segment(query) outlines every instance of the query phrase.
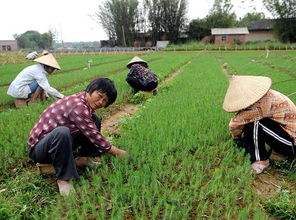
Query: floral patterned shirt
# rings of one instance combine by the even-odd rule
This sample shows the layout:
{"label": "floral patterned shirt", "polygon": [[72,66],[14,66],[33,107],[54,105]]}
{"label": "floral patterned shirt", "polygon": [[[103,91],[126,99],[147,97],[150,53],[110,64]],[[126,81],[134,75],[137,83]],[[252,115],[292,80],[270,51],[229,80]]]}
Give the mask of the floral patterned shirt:
{"label": "floral patterned shirt", "polygon": [[146,85],[150,82],[152,81],[157,82],[157,78],[156,74],[153,73],[150,69],[143,66],[139,64],[135,64],[131,66],[130,71],[127,76],[128,77],[132,77],[138,79],[139,79],[142,84],[142,85]]}

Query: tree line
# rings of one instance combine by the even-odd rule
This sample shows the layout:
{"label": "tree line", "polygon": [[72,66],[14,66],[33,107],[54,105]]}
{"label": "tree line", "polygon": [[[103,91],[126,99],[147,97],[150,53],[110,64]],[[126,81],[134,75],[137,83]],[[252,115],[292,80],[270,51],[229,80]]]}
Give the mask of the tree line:
{"label": "tree line", "polygon": [[[190,40],[200,40],[211,34],[211,28],[247,27],[249,21],[257,21],[265,18],[265,14],[258,12],[249,12],[243,18],[239,19],[233,11],[233,6],[230,0],[215,0],[211,9],[206,17],[201,19],[192,19],[187,26],[188,21],[186,15],[188,4],[187,0],[142,0],[140,5],[139,0],[105,0],[103,4],[99,6],[99,10],[95,15],[96,20],[102,25],[110,40],[114,41],[116,45],[127,46],[133,46],[134,43],[140,40],[145,40],[148,35],[153,44],[164,37],[171,42],[177,43],[180,33],[187,33]],[[285,42],[296,42],[296,0],[263,0],[264,5],[273,15],[275,19],[275,33],[280,41]]]}
{"label": "tree line", "polygon": [[[188,40],[201,40],[205,37],[211,35],[211,28],[247,27],[249,21],[257,21],[265,18],[265,14],[258,12],[249,12],[243,18],[237,19],[236,15],[233,11],[233,6],[230,0],[214,0],[213,5],[208,14],[205,18],[199,18],[188,21],[187,16],[188,0],[105,0],[99,7],[98,11],[92,16],[96,21],[102,25],[109,38],[109,42],[113,42],[112,46],[138,46],[144,42],[151,42],[151,45],[155,45],[156,41],[161,40],[168,40],[173,43],[178,43],[179,38],[182,33],[188,34]],[[296,42],[296,0],[262,0],[266,9],[271,12],[275,19],[274,31],[278,39],[283,42]],[[50,31],[46,33],[41,34],[36,31],[28,31],[22,34],[14,36],[17,41],[20,48],[43,49],[50,49],[53,45],[54,34]]]}

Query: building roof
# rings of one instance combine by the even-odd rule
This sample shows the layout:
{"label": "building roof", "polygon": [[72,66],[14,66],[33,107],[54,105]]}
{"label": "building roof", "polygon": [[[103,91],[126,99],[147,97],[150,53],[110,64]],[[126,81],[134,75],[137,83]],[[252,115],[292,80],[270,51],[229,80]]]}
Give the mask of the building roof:
{"label": "building roof", "polygon": [[17,45],[17,41],[15,40],[0,40],[0,45]]}
{"label": "building roof", "polygon": [[241,34],[249,34],[249,32],[247,28],[245,27],[239,27],[235,28],[212,28],[211,31],[212,35],[224,35]]}
{"label": "building roof", "polygon": [[261,19],[263,20],[253,21],[248,22],[247,27],[248,25],[248,29],[252,31],[253,30],[272,30],[274,26],[275,22],[275,20],[271,19]]}

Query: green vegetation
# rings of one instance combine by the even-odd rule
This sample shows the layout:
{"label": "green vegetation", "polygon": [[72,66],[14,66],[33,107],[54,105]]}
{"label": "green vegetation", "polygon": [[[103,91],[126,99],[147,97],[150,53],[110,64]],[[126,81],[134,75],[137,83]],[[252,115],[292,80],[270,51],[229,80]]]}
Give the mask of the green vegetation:
{"label": "green vegetation", "polygon": [[[228,71],[233,74],[252,75],[265,75],[273,78],[273,88],[287,95],[295,92],[295,52],[259,52],[237,52],[227,53],[217,52],[205,53],[201,52],[181,53],[155,53],[142,57],[148,61],[151,68],[159,76],[161,84],[172,73],[180,71],[179,75],[167,84],[161,85],[157,95],[140,94],[133,96],[130,88],[124,80],[128,70],[124,67],[132,55],[94,55],[85,59],[81,56],[67,56],[58,58],[63,70],[51,76],[49,80],[53,87],[62,88],[62,92],[67,95],[83,90],[92,78],[102,76],[110,77],[115,82],[119,95],[114,105],[97,113],[105,117],[110,110],[130,101],[139,103],[140,110],[134,115],[122,120],[120,136],[108,137],[115,145],[130,152],[128,158],[116,158],[105,154],[100,168],[81,172],[81,181],[74,183],[77,194],[63,199],[58,193],[54,178],[49,176],[38,176],[34,164],[28,159],[26,142],[29,132],[42,111],[55,100],[33,104],[28,107],[20,109],[7,108],[0,113],[0,219],[175,219],[267,219],[272,216],[287,219],[295,219],[296,189],[282,186],[274,197],[267,198],[257,195],[253,185],[256,178],[251,172],[248,158],[244,158],[242,150],[235,147],[229,136],[227,126],[231,115],[224,112],[221,107],[228,83],[221,69],[221,64],[228,63]],[[291,162],[272,163],[272,169],[280,171],[285,177],[287,182],[295,181],[295,168]],[[83,70],[88,59],[94,59],[91,68]],[[291,99],[296,103],[296,95],[291,95]],[[5,97],[1,90],[0,96]],[[0,66],[0,73],[4,73]]]}
{"label": "green vegetation", "polygon": [[242,45],[225,45],[221,44],[219,45],[200,42],[194,41],[183,44],[173,44],[167,45],[169,46],[163,50],[168,51],[201,51],[216,50],[221,51],[252,50],[267,50],[265,49],[272,50],[295,50],[296,48],[296,44],[286,44],[275,41],[264,41],[252,42],[248,42]]}

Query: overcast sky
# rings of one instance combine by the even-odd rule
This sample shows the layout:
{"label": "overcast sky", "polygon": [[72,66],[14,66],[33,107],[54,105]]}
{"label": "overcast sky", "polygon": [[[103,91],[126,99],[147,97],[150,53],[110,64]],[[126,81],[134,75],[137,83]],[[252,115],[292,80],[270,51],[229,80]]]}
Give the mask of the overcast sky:
{"label": "overcast sky", "polygon": [[[26,0],[1,0],[0,25],[0,40],[13,40],[13,34],[21,34],[29,30],[35,30],[41,33],[47,32],[49,30],[54,30],[57,34],[57,39],[65,42],[84,41],[95,41],[107,39],[107,35],[103,31],[102,27],[93,20],[90,15],[92,15],[98,10],[98,6],[104,1],[102,0]],[[262,5],[262,0],[232,0],[232,4],[234,5],[234,11],[238,17],[242,17],[248,12],[256,11],[259,12],[264,12],[267,17],[271,16],[264,8]],[[189,3],[187,15],[188,19],[200,18],[204,18],[212,7],[214,0],[188,0]]]}

